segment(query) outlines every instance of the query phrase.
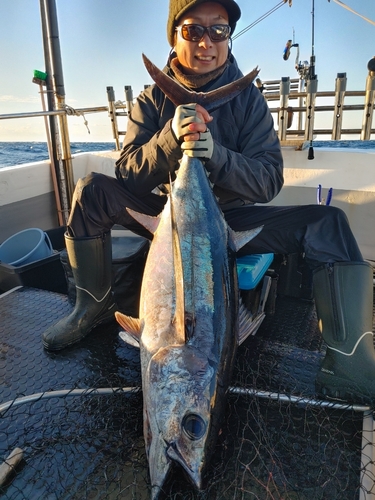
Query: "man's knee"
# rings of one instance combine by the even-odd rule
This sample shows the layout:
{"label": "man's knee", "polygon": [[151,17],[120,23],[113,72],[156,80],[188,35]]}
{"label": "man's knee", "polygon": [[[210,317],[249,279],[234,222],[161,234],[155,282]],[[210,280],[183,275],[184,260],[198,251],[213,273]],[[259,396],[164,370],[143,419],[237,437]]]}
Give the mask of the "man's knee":
{"label": "man's knee", "polygon": [[326,213],[325,216],[330,218],[331,220],[335,221],[341,225],[343,224],[345,225],[349,225],[349,222],[346,213],[341,209],[337,207],[331,206],[325,206]]}
{"label": "man's knee", "polygon": [[103,174],[95,172],[90,173],[84,177],[79,179],[77,183],[76,188],[81,190],[87,187],[96,186],[101,186],[104,182],[106,176]]}
{"label": "man's knee", "polygon": [[106,176],[104,174],[92,172],[83,178],[79,179],[76,185],[74,196],[77,200],[81,200],[84,196],[86,199],[93,197],[95,192],[101,191],[105,190],[106,180]]}

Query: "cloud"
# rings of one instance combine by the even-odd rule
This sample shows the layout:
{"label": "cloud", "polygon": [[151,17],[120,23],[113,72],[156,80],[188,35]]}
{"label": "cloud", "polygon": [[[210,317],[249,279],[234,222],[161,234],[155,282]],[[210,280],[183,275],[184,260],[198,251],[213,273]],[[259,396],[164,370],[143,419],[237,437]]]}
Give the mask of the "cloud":
{"label": "cloud", "polygon": [[21,97],[10,95],[0,95],[0,102],[22,103],[34,103],[39,101],[40,99],[36,96],[30,96]]}

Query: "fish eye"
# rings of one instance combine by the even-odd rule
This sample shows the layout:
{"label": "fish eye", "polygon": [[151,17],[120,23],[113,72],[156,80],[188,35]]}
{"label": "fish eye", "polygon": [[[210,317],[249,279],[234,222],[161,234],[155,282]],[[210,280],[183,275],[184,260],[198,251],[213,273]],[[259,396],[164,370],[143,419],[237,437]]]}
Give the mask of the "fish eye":
{"label": "fish eye", "polygon": [[184,416],[182,423],[182,427],[187,436],[192,440],[198,440],[203,437],[206,431],[206,422],[198,415],[192,413]]}

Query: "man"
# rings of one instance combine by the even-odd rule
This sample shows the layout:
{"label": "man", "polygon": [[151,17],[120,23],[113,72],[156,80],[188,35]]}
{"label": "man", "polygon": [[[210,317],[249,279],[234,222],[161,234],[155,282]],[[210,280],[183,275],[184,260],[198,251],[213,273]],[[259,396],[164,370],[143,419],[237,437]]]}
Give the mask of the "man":
{"label": "man", "polygon": [[[169,172],[173,179],[183,153],[202,158],[228,223],[236,232],[264,225],[263,231],[244,248],[244,253],[305,253],[306,261],[313,270],[314,294],[323,337],[329,347],[316,382],[320,394],[344,399],[375,401],[375,359],[372,330],[372,299],[373,287],[372,268],[363,260],[344,213],[335,207],[312,205],[293,207],[277,207],[254,205],[269,202],[277,195],[283,184],[283,163],[279,143],[273,127],[273,121],[264,98],[253,84],[231,101],[210,114],[200,105],[174,106],[155,84],[140,95],[130,117],[121,155],[116,165],[116,179],[93,173],[77,183],[66,238],[66,243],[77,286],[76,306],[72,313],[42,334],[46,349],[57,350],[79,341],[99,323],[112,318],[115,307],[111,293],[111,252],[110,229],[116,223],[147,237],[152,236],[127,214],[126,207],[152,215],[159,215],[167,199]],[[170,0],[167,34],[169,43],[174,48],[164,71],[184,86],[192,90],[205,92],[218,88],[243,76],[229,48],[229,41],[241,13],[235,0]]]}

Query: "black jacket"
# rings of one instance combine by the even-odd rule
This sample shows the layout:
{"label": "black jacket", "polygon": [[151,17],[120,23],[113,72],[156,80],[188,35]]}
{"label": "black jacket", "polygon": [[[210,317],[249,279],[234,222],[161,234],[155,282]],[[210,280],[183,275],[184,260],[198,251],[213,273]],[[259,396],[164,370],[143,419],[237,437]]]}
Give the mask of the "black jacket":
{"label": "black jacket", "polygon": [[[264,97],[255,86],[251,85],[238,96],[212,113],[214,120],[208,124],[214,141],[213,157],[205,163],[214,191],[223,207],[251,203],[266,203],[273,199],[279,192],[283,184],[283,162],[279,142],[275,132],[273,120]],[[171,121],[174,115],[175,107],[155,84],[140,94],[128,120],[128,126],[121,155],[116,164],[116,177],[126,184],[127,189],[141,197],[153,191],[157,186],[168,183],[169,174],[177,169],[182,155],[180,147],[171,130]],[[223,74],[199,91],[208,91],[220,87],[243,76],[232,55],[229,64]],[[164,70],[174,77],[168,65]]]}

